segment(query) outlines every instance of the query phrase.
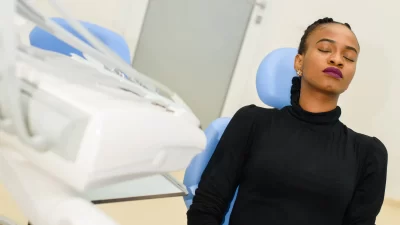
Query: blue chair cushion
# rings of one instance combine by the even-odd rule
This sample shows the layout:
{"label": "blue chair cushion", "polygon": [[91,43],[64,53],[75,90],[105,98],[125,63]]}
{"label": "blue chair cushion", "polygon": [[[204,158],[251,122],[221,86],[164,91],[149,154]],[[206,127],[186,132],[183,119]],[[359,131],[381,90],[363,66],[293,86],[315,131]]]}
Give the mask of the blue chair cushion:
{"label": "blue chair cushion", "polygon": [[[100,39],[101,41],[118,55],[126,62],[129,64],[131,63],[129,46],[128,45],[122,36],[112,31],[94,24],[86,22],[80,21],[83,26],[96,37]],[[36,26],[30,33],[29,37],[31,45],[42,49],[57,52],[69,56],[73,53],[82,57],[84,57],[81,51],[73,47],[44,30]],[[84,38],[69,25],[64,19],[60,18],[52,18],[52,20],[61,26],[69,32],[83,41],[89,45],[88,41]]]}
{"label": "blue chair cushion", "polygon": [[290,104],[290,91],[292,82],[292,78],[297,75],[294,66],[294,61],[297,54],[297,49],[293,48],[281,48],[271,52],[264,58],[259,67],[257,72],[256,81],[256,86],[259,97],[265,104],[275,108],[280,109]]}

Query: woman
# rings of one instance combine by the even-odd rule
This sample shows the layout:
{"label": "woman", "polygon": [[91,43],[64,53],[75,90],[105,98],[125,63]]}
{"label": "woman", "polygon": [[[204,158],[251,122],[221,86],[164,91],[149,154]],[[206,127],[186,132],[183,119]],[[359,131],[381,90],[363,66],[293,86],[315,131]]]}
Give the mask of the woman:
{"label": "woman", "polygon": [[240,186],[230,219],[230,225],[374,225],[384,199],[387,167],[387,151],[384,145],[376,138],[357,133],[338,121],[342,111],[337,105],[339,95],[347,89],[353,78],[360,49],[356,36],[347,23],[343,24],[326,17],[317,21],[308,27],[302,38],[294,64],[298,77],[292,79],[291,105],[280,110],[260,108],[252,105],[241,108],[232,119],[224,133],[210,161],[203,174],[191,206],[187,213],[188,225],[220,225],[238,185]]}

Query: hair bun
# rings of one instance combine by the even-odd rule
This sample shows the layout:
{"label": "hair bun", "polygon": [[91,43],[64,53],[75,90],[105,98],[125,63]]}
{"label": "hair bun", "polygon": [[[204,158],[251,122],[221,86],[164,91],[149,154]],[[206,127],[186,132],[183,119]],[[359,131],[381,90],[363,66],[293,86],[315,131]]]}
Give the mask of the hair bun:
{"label": "hair bun", "polygon": [[325,18],[317,20],[315,23],[321,24],[322,22],[322,24],[325,23],[334,23],[334,20],[332,18],[326,17]]}

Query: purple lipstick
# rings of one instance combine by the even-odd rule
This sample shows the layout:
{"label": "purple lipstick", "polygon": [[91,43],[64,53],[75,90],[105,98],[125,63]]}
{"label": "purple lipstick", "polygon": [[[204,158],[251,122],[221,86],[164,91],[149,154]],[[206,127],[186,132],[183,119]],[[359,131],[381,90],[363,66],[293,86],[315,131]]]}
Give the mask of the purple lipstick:
{"label": "purple lipstick", "polygon": [[325,73],[330,76],[338,79],[343,78],[342,72],[337,68],[333,67],[329,67],[324,70],[322,71]]}

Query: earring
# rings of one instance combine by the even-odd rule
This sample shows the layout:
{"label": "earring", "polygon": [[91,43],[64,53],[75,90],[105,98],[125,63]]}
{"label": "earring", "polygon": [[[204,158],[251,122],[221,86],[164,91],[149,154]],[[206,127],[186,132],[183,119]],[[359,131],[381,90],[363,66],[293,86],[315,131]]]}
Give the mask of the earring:
{"label": "earring", "polygon": [[297,70],[297,75],[300,76],[302,75],[302,72],[299,70]]}

